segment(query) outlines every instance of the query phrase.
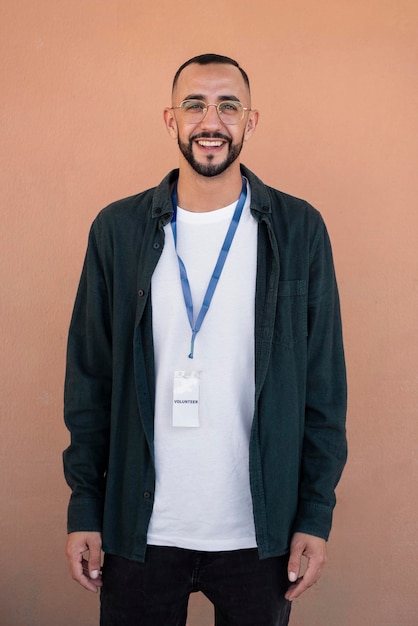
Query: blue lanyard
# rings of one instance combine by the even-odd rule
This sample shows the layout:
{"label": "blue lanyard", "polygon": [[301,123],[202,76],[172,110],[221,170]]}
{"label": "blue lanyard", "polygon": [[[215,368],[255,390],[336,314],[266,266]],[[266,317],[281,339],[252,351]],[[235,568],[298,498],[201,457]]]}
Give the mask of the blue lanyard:
{"label": "blue lanyard", "polygon": [[[192,332],[190,352],[188,356],[193,360],[195,338],[201,327],[212,300],[236,231],[238,226],[239,222],[247,196],[247,188],[246,181],[242,176],[242,190],[229,227],[222,246],[204,297],[203,302],[195,323],[194,324],[193,305],[189,281],[184,263],[178,254],[177,255],[179,266],[181,282],[184,300],[190,325]],[[173,216],[171,224],[176,252],[177,253],[177,227],[176,223],[177,207],[177,180],[172,191]]]}

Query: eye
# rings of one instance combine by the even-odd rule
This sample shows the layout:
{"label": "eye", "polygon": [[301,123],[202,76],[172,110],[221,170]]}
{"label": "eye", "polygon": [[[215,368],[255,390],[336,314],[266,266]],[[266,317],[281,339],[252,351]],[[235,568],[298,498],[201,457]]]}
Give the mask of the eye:
{"label": "eye", "polygon": [[221,112],[228,113],[235,113],[239,112],[242,106],[241,103],[234,101],[225,101],[221,103],[220,102],[219,108]]}
{"label": "eye", "polygon": [[205,103],[201,101],[197,100],[187,100],[182,103],[181,107],[184,111],[189,112],[202,112],[205,108]]}

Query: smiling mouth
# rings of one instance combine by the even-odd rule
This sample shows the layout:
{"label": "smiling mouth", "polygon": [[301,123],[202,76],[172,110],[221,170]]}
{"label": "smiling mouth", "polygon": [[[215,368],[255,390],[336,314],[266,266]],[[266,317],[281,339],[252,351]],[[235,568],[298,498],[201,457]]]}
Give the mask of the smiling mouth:
{"label": "smiling mouth", "polygon": [[210,149],[215,149],[220,148],[227,144],[231,143],[229,138],[217,133],[212,135],[208,133],[201,133],[192,138],[192,141],[195,141],[201,148]]}
{"label": "smiling mouth", "polygon": [[220,140],[216,140],[200,139],[201,140],[197,140],[197,142],[200,146],[205,147],[219,147],[223,145],[225,141]]}

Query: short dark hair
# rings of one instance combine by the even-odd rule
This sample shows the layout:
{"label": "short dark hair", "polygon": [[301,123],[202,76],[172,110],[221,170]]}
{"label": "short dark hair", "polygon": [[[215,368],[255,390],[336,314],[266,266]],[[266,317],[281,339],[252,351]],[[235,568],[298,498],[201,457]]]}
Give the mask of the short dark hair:
{"label": "short dark hair", "polygon": [[174,76],[172,88],[174,90],[181,72],[189,65],[195,63],[200,65],[217,64],[229,64],[234,66],[238,68],[243,78],[246,85],[250,90],[250,85],[248,76],[246,72],[241,68],[238,62],[233,59],[229,57],[212,53],[208,53],[193,57],[181,65]]}

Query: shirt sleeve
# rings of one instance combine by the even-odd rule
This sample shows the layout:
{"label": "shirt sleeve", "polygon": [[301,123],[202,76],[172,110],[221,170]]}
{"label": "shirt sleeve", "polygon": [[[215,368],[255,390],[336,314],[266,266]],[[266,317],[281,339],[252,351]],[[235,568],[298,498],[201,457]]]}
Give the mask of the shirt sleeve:
{"label": "shirt sleeve", "polygon": [[96,225],[93,224],[89,237],[88,246],[69,330],[64,397],[64,418],[71,435],[71,442],[63,455],[65,478],[72,491],[68,511],[68,532],[79,531],[101,531],[102,525],[104,494],[108,459],[112,370],[111,301],[110,287],[106,279],[97,241]]}
{"label": "shirt sleeve", "polygon": [[308,349],[306,393],[305,425],[302,454],[298,512],[294,524],[294,531],[303,532],[328,539],[332,521],[332,514],[335,504],[335,488],[339,480],[347,458],[347,445],[345,424],[347,401],[346,374],[339,298],[330,243],[326,227],[321,219],[315,242],[313,246],[310,265],[308,300]]}

